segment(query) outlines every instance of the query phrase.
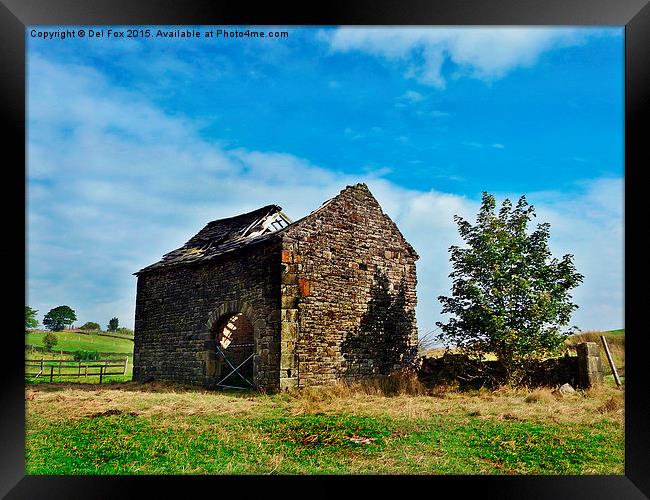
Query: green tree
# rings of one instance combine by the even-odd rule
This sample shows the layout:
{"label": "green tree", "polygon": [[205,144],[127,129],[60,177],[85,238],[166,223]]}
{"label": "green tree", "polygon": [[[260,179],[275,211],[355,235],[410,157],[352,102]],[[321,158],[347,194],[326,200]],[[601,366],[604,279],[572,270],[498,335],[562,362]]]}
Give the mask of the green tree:
{"label": "green tree", "polygon": [[108,331],[114,332],[117,331],[119,325],[119,321],[117,317],[113,317],[109,322],[108,327],[107,325]]}
{"label": "green tree", "polygon": [[80,327],[80,329],[84,330],[95,331],[100,331],[101,329],[100,325],[98,323],[94,322],[86,322],[85,324]]}
{"label": "green tree", "polygon": [[54,346],[58,344],[58,337],[53,333],[52,332],[48,332],[43,338],[43,343],[47,350],[51,350],[53,346]]}
{"label": "green tree", "polygon": [[36,315],[37,311],[28,306],[25,306],[25,329],[35,328],[39,325]]}
{"label": "green tree", "polygon": [[538,224],[534,231],[527,231],[529,221],[535,216],[534,207],[529,205],[523,195],[514,209],[509,199],[504,200],[499,212],[495,213],[496,202],[493,196],[484,192],[481,206],[474,226],[457,215],[453,218],[457,223],[460,235],[469,247],[450,246],[453,279],[452,297],[440,296],[439,300],[443,305],[442,313],[454,315],[446,323],[436,322],[441,329],[440,340],[458,347],[463,353],[483,359],[488,352],[494,354],[503,366],[509,383],[517,383],[527,362],[557,353],[572,330],[564,330],[577,306],[571,302],[569,291],[583,282],[583,276],[577,272],[573,263],[573,255],[567,254],[560,260],[552,257],[549,249],[550,223]]}
{"label": "green tree", "polygon": [[60,331],[64,329],[66,325],[70,325],[77,320],[75,313],[68,305],[62,305],[50,310],[44,317],[43,323],[50,331]]}

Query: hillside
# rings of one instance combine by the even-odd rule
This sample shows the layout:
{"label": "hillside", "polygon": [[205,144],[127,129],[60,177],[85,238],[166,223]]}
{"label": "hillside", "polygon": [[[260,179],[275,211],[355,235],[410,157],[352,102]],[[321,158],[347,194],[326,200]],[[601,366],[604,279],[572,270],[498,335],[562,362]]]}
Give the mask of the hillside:
{"label": "hillside", "polygon": [[[105,353],[110,353],[133,354],[133,344],[132,337],[115,335],[99,334],[95,333],[91,334],[78,331],[64,331],[55,333],[58,339],[58,344],[52,349],[56,351],[73,352],[77,350],[94,350]],[[35,330],[25,335],[25,341],[26,347],[31,346],[44,347],[43,338],[48,332]]]}

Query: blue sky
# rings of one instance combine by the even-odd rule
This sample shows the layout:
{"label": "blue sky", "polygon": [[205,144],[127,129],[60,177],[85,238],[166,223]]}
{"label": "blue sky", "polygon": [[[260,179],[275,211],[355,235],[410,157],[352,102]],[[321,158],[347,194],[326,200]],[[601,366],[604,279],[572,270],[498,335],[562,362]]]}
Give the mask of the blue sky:
{"label": "blue sky", "polygon": [[572,294],[579,307],[572,322],[584,329],[623,328],[623,118],[624,28],[434,28],[277,27],[290,33],[283,39],[221,38],[175,39],[90,38],[44,39],[30,36],[31,31],[57,31],[52,27],[29,27],[26,32],[28,50],[27,303],[42,314],[62,303],[75,308],[80,323],[93,320],[105,325],[115,315],[123,326],[133,327],[136,278],[131,274],[181,245],[209,221],[277,202],[294,220],[308,213],[349,184],[364,181],[418,252],[418,324],[424,334],[441,318],[437,295],[450,293],[448,246],[459,243],[453,214],[473,219],[483,191],[515,199],[524,193],[537,210],[539,222],[551,222],[551,249],[556,257],[571,252],[586,281]]}

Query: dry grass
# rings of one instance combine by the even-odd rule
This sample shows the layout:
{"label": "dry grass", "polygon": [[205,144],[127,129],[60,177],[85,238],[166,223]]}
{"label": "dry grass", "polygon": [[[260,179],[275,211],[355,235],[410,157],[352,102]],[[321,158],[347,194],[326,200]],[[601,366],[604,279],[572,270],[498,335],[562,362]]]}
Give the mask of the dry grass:
{"label": "dry grass", "polygon": [[548,421],[557,422],[592,423],[607,415],[622,422],[624,393],[619,389],[606,385],[584,391],[561,395],[549,388],[522,388],[502,387],[495,390],[487,389],[460,391],[454,386],[425,387],[413,373],[403,372],[380,378],[355,382],[341,382],[331,385],[298,389],[275,395],[264,395],[253,393],[231,393],[207,391],[181,385],[158,383],[140,385],[134,382],[108,385],[46,384],[31,386],[25,391],[29,416],[55,421],[88,417],[108,411],[133,412],[139,415],[169,417],[222,415],[241,416],[279,413],[292,416],[314,414],[334,414],[343,413],[361,416],[388,416],[398,418],[428,418],[435,415],[460,415],[489,419],[512,419],[543,423]]}
{"label": "dry grass", "polygon": [[616,412],[622,415],[624,407],[624,398],[620,395],[616,395],[611,397],[602,405],[598,407],[598,411],[603,414]]}
{"label": "dry grass", "polygon": [[85,418],[108,411],[117,411],[145,416],[183,416],[216,414],[221,415],[244,415],[260,404],[259,398],[226,396],[221,393],[210,393],[206,391],[191,391],[179,386],[161,384],[143,385],[132,383],[123,384],[92,385],[68,384],[64,387],[44,384],[29,387],[26,391],[26,399],[28,403],[28,415],[38,418],[45,418],[51,421]]}
{"label": "dry grass", "polygon": [[[392,473],[541,473],[573,471],[584,474],[592,464],[593,453],[599,453],[593,473],[620,473],[618,440],[622,434],[624,414],[624,392],[607,385],[558,397],[551,390],[501,387],[497,390],[459,391],[452,386],[436,388],[427,392],[406,373],[399,378],[309,388],[273,395],[238,392],[210,392],[170,384],[52,385],[45,384],[27,387],[26,394],[30,473],[154,473],[158,474],[251,473]],[[557,457],[557,453],[574,453],[579,449],[581,464],[571,467]],[[540,457],[522,462],[519,449]],[[606,436],[606,452],[602,450],[599,436]],[[79,447],[90,438],[93,446]],[[568,445],[575,451],[558,452]]]}
{"label": "dry grass", "polygon": [[555,399],[553,395],[550,390],[546,389],[537,389],[532,391],[525,397],[524,401],[527,403],[546,403],[546,404],[550,403]]}
{"label": "dry grass", "polygon": [[[550,388],[522,388],[502,387],[493,391],[486,389],[471,391],[458,391],[454,386],[439,386],[428,390],[420,386],[411,386],[406,380],[401,384],[399,394],[386,390],[385,381],[379,380],[360,384],[341,383],[330,386],[316,387],[291,391],[288,399],[283,400],[283,404],[290,415],[313,414],[334,414],[342,412],[362,416],[378,416],[385,415],[396,418],[427,418],[440,414],[473,416],[484,419],[502,419],[508,414],[515,420],[543,423],[548,421],[557,422],[590,424],[601,419],[603,414],[600,409],[611,397],[622,402],[624,396],[621,390],[605,385],[585,391],[562,395]],[[609,415],[622,421],[622,413]]]}

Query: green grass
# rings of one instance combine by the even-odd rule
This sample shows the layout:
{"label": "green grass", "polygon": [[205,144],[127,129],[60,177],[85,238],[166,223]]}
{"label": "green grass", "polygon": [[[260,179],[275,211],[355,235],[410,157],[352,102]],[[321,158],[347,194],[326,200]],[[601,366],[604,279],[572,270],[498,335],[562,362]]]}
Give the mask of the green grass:
{"label": "green grass", "polygon": [[[70,364],[63,364],[60,376],[58,370],[58,364],[53,362],[60,359],[73,360],[73,351],[82,350],[93,350],[104,353],[99,361],[88,363],[95,365],[99,364],[104,360],[118,360],[123,361],[125,356],[129,358],[127,371],[126,375],[110,375],[103,378],[102,383],[130,381],[132,377],[133,361],[133,341],[126,337],[117,337],[66,331],[54,333],[58,336],[58,344],[49,352],[30,350],[31,346],[43,347],[42,339],[48,333],[35,331],[25,335],[26,343],[25,358],[32,360],[45,359],[43,377],[35,378],[31,376],[26,377],[26,381],[31,384],[38,384],[49,383],[49,366],[55,366],[53,382],[74,382],[95,384],[99,382],[99,368],[88,369],[88,377],[65,376],[78,373],[77,365]],[[33,373],[37,372],[38,368],[34,366],[29,366],[26,371]],[[110,371],[119,371],[118,367],[111,367]]]}
{"label": "green grass", "polygon": [[[118,414],[52,424],[31,422],[28,429],[27,474],[261,474],[271,472],[291,474],[349,474],[372,473],[449,474],[503,473],[540,474],[622,473],[623,451],[622,437],[611,424],[604,421],[588,429],[573,425],[540,425],[523,422],[495,422],[439,416],[430,419],[400,420],[342,415],[321,415],[242,420],[234,417],[195,417],[165,421],[128,414]],[[360,436],[374,439],[368,445],[351,442],[349,436]]]}
{"label": "green grass", "polygon": [[624,474],[624,440],[621,391],[609,388],[559,399],[548,394],[542,403],[526,403],[526,392],[516,391],[496,392],[450,393],[445,396],[373,396],[358,394],[315,396],[311,393],[267,395],[252,393],[212,393],[161,385],[150,387],[127,383],[120,387],[103,386],[87,387],[34,386],[27,395],[26,450],[26,473],[31,475],[70,474]]}
{"label": "green grass", "polygon": [[[97,335],[75,332],[61,331],[63,332],[54,332],[58,339],[58,343],[53,347],[53,351],[59,351],[61,350],[71,352],[79,349],[88,350],[96,350],[100,352],[123,353],[132,353],[134,344],[132,340],[128,337],[124,337]],[[35,331],[25,335],[25,341],[26,345],[32,345],[44,347],[43,338],[47,332]]]}
{"label": "green grass", "polygon": [[[612,386],[611,375],[605,377],[609,384],[596,391],[580,391],[570,396],[556,398],[549,389],[536,390],[534,399],[528,390],[456,392],[442,390],[426,397],[421,395],[388,397],[342,387],[271,396],[246,392],[213,392],[167,384],[114,384],[129,377],[113,377],[102,385],[78,384],[36,384],[27,387],[26,454],[26,473],[35,475],[66,474],[624,474],[623,392]],[[624,379],[624,331],[606,332],[607,338]],[[79,343],[88,337],[66,332],[62,335],[72,350],[89,347]],[[585,333],[586,339],[599,341],[600,332]],[[105,351],[114,351],[116,339],[90,339],[113,343]],[[364,443],[353,442],[355,438],[366,439]]]}

